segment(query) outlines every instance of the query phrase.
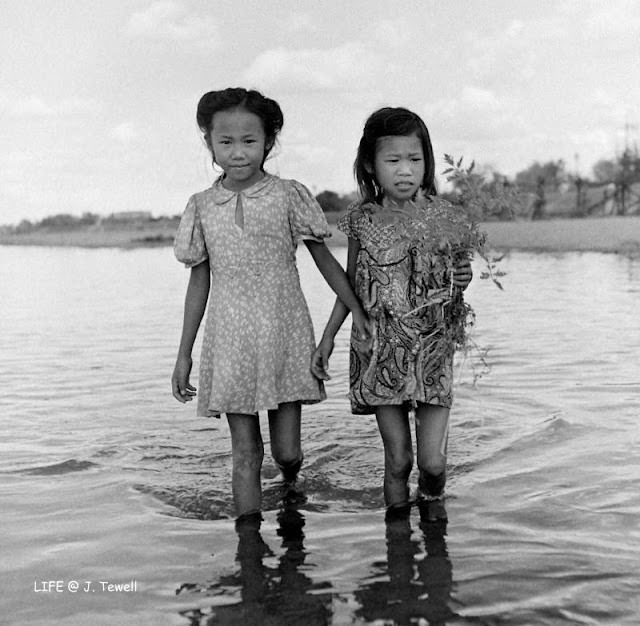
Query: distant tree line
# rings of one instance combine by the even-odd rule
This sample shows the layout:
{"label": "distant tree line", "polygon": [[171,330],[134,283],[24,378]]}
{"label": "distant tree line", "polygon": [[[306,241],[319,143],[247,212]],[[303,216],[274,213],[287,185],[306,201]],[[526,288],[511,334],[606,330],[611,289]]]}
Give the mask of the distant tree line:
{"label": "distant tree line", "polygon": [[64,213],[48,216],[38,221],[23,220],[15,226],[2,226],[4,232],[16,234],[22,234],[37,231],[48,231],[53,232],[75,230],[94,227],[102,227],[107,229],[121,228],[126,225],[157,224],[169,221],[179,221],[179,216],[168,217],[164,216],[158,217],[140,217],[137,212],[131,212],[131,217],[127,218],[127,213],[105,216],[90,212],[85,212],[80,216]]}
{"label": "distant tree line", "polygon": [[[536,161],[526,168],[515,175],[512,182],[525,191],[535,192],[542,183],[549,190],[558,190],[564,185],[573,183],[578,177],[587,185],[624,184],[629,185],[640,182],[640,155],[637,148],[633,149],[627,148],[616,159],[602,159],[596,162],[592,168],[592,177],[585,176],[570,172],[563,160],[553,160],[542,163]],[[494,178],[507,179],[497,171],[489,170],[484,173],[491,173]]]}
{"label": "distant tree line", "polygon": [[353,202],[357,197],[355,193],[344,195],[340,195],[332,191],[326,190],[319,193],[316,197],[316,199],[325,213],[341,213],[345,211],[349,204]]}
{"label": "distant tree line", "polygon": [[445,194],[451,201],[463,205],[478,219],[507,219],[511,217],[524,217],[530,219],[542,219],[553,205],[563,205],[566,215],[572,217],[582,217],[596,213],[607,215],[612,214],[626,215],[640,213],[640,155],[637,149],[626,148],[616,159],[601,159],[593,165],[591,178],[569,170],[563,160],[553,160],[541,163],[536,161],[510,178],[490,167],[462,167],[462,160],[456,162],[449,156],[447,160],[448,167],[445,173],[452,189]]}
{"label": "distant tree line", "polygon": [[[38,221],[23,220],[15,226],[2,226],[4,232],[22,234],[38,230],[59,231],[78,230],[89,227],[102,227],[107,228],[122,227],[128,224],[136,224],[145,223],[154,224],[169,220],[177,222],[180,218],[180,214],[170,217],[162,217],[143,216],[138,212],[121,213],[104,216],[90,212],[85,212],[80,216],[64,213],[48,216]],[[329,190],[319,193],[316,198],[325,213],[342,213],[352,201],[356,198],[356,194],[341,195]]]}
{"label": "distant tree line", "polygon": [[[520,218],[539,219],[544,218],[549,200],[561,193],[573,194],[575,209],[570,214],[575,217],[587,215],[596,207],[605,207],[604,214],[628,214],[640,212],[640,155],[637,148],[626,149],[615,159],[601,159],[593,165],[591,178],[570,172],[563,160],[553,160],[541,163],[536,161],[510,178],[487,166],[463,165],[462,159],[454,160],[450,155],[445,155],[447,167],[444,173],[451,188],[441,194],[453,203],[464,207],[470,215],[479,220]],[[79,216],[64,213],[49,216],[35,222],[26,219],[14,226],[1,226],[4,232],[19,234],[39,230],[59,231],[95,227],[115,228],[127,223],[157,223],[167,221],[177,222],[180,216],[164,217],[141,216],[140,212],[128,212],[103,216],[88,211]],[[325,213],[341,214],[357,197],[356,192],[343,195],[325,189],[315,197]],[[593,194],[599,189],[598,196]]]}

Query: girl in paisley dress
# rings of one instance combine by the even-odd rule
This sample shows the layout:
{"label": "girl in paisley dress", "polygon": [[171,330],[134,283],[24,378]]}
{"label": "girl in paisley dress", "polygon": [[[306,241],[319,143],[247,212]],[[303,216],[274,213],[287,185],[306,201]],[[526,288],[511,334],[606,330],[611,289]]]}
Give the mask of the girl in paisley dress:
{"label": "girl in paisley dress", "polygon": [[367,319],[345,273],[323,241],[330,233],[321,208],[306,187],[294,180],[283,180],[264,171],[265,161],[284,122],[279,104],[254,90],[231,88],[207,93],[199,100],[196,118],[214,162],[223,172],[213,186],[190,197],[175,238],[175,254],[191,271],[185,302],[183,329],[172,379],[172,395],[183,404],[193,399],[197,392],[190,382],[193,344],[209,300],[200,362],[197,413],[203,416],[227,415],[232,443],[232,490],[238,516],[259,512],[261,501],[260,471],[263,459],[263,445],[257,412],[267,410],[272,454],[288,485],[294,482],[302,462],[300,435],[301,403],[316,403],[324,398],[323,385],[309,372],[309,360],[315,347],[311,318],[301,289],[296,264],[296,246],[303,240],[324,278],[354,315],[354,323],[364,337],[367,332]]}
{"label": "girl in paisley dress", "polygon": [[[353,168],[362,198],[349,207],[337,226],[349,236],[347,273],[373,326],[371,341],[361,341],[356,327],[352,332],[350,355],[350,400],[353,414],[375,414],[384,445],[385,461],[384,494],[389,511],[409,509],[408,482],[413,463],[413,447],[408,411],[414,410],[419,474],[418,500],[436,503],[442,501],[446,476],[446,449],[452,393],[452,364],[455,345],[463,340],[465,319],[468,311],[461,294],[471,280],[470,253],[476,242],[477,232],[451,204],[436,197],[433,151],[428,131],[421,117],[404,108],[382,108],[368,117]],[[319,345],[313,355],[311,369],[318,379],[328,379],[327,367],[336,334],[349,312],[342,302],[337,300]],[[445,517],[442,505],[438,516]]]}

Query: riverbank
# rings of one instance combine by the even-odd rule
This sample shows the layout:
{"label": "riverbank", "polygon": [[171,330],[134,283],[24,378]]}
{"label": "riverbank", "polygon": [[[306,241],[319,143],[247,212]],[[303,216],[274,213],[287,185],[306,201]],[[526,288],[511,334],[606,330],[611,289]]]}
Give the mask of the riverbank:
{"label": "riverbank", "polygon": [[564,251],[596,251],[629,254],[640,254],[640,216],[617,216],[581,219],[561,219],[530,222],[491,222],[481,224],[487,235],[490,247],[501,250],[515,249],[520,250],[557,252]]}
{"label": "riverbank", "polygon": [[[482,223],[481,227],[487,234],[490,247],[497,250],[511,249],[552,252],[573,251],[593,251],[640,254],[640,216],[616,216],[580,219],[560,219],[539,221],[491,222]],[[51,246],[70,246],[90,248],[109,247],[130,248],[172,245],[176,227],[166,225],[138,229],[118,228],[102,229],[90,228],[65,231],[51,231],[39,230],[18,234],[0,233],[0,245]],[[332,235],[328,243],[333,246],[347,245],[346,236],[338,230],[334,223],[336,219],[330,219]]]}

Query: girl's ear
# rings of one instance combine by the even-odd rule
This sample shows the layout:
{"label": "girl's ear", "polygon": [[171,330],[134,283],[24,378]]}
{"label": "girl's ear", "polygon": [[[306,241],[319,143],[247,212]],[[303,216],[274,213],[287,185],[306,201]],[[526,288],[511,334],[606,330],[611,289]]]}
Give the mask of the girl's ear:
{"label": "girl's ear", "polygon": [[371,175],[374,175],[374,169],[373,165],[369,162],[365,162],[364,164],[364,168],[367,173]]}
{"label": "girl's ear", "polygon": [[274,147],[275,143],[275,139],[273,139],[265,141],[265,152],[269,152]]}

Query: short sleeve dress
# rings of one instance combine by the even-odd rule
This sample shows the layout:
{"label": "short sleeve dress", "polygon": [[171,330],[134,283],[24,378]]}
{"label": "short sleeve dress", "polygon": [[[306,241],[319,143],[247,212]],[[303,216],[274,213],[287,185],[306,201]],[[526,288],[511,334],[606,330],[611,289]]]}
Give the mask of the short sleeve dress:
{"label": "short sleeve dress", "polygon": [[[276,409],[280,403],[294,401],[313,403],[325,398],[323,386],[309,371],[310,357],[315,347],[311,318],[300,284],[296,263],[296,248],[299,241],[306,239],[321,241],[331,234],[322,210],[310,192],[300,183],[268,174],[251,187],[237,193],[223,188],[221,176],[209,189],[192,196],[189,200],[177,231],[174,248],[176,258],[190,268],[209,259],[211,283],[198,380],[197,415],[218,417],[223,413],[254,414],[262,410]],[[236,224],[236,208],[240,202],[244,226]]]}
{"label": "short sleeve dress", "polygon": [[350,357],[350,396],[352,412],[356,414],[372,414],[379,405],[396,405],[415,406],[417,402],[448,407],[452,404],[452,372],[456,338],[465,310],[461,290],[451,288],[451,276],[457,255],[469,255],[465,241],[470,239],[470,227],[450,203],[437,198],[427,198],[413,204],[410,212],[397,212],[389,220],[389,207],[373,203],[353,203],[338,223],[338,228],[360,244],[356,267],[355,290],[374,327],[372,346],[363,347],[352,330]]}

